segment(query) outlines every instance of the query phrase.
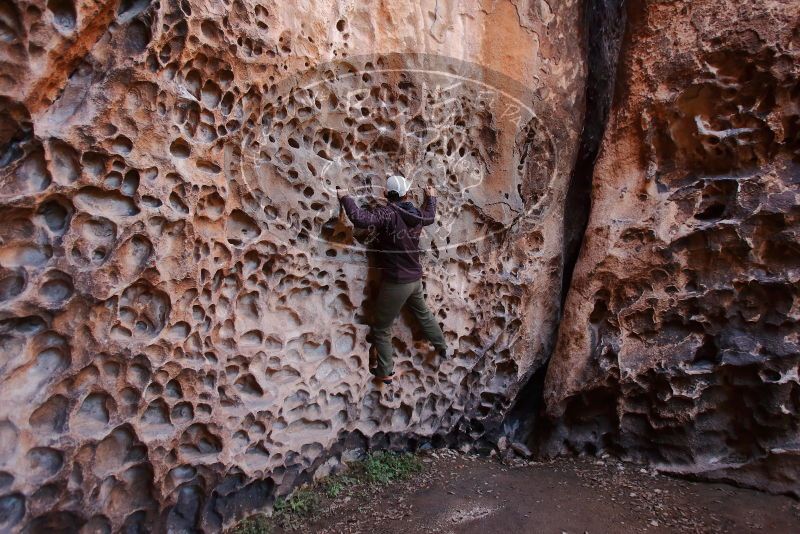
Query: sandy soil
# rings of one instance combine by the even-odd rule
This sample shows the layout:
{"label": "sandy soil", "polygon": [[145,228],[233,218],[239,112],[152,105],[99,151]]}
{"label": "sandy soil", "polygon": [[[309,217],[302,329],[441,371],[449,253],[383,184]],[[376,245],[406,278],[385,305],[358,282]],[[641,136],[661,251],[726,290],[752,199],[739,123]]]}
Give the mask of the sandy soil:
{"label": "sandy soil", "polygon": [[664,476],[637,465],[619,463],[613,460],[583,459],[562,459],[546,463],[519,461],[514,465],[504,465],[494,459],[462,455],[452,451],[437,451],[423,458],[425,470],[410,480],[358,491],[324,504],[323,509],[301,525],[298,531],[326,533],[470,533],[483,534],[506,533],[600,533],[633,532],[663,533],[672,532],[749,532],[800,533],[800,503],[788,497],[772,495],[722,484],[693,482]]}

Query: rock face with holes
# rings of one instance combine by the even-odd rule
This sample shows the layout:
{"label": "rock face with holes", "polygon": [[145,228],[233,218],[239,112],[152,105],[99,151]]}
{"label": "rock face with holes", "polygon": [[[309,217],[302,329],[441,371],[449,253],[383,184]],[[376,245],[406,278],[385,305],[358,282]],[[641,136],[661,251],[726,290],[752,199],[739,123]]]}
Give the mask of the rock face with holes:
{"label": "rock face with holes", "polygon": [[[20,0],[0,3],[0,499],[0,532],[70,527],[90,532],[203,529],[214,531],[315,475],[331,471],[342,450],[477,440],[496,427],[521,384],[550,354],[558,304],[563,198],[580,131],[585,69],[579,44],[580,3],[536,1],[313,2],[166,0]],[[339,220],[334,188],[341,185],[370,203],[387,174],[397,172],[439,190],[439,220],[425,236],[428,298],[456,355],[439,360],[404,318],[396,327],[398,385],[377,388],[368,375],[368,298],[376,287],[376,274],[368,268],[370,235],[353,232]]]}
{"label": "rock face with holes", "polygon": [[790,2],[706,2],[641,2],[631,7],[628,45],[622,56],[617,98],[594,176],[593,208],[546,383],[546,403],[556,425],[545,446],[551,453],[604,450],[671,471],[734,481],[779,492],[800,493],[800,231],[800,31],[796,7]]}

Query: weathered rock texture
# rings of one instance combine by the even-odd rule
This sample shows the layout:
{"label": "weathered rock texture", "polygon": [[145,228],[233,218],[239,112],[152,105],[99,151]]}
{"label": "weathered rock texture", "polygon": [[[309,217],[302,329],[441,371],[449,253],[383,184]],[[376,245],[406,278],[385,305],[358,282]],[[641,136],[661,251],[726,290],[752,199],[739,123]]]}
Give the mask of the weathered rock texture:
{"label": "weathered rock texture", "polygon": [[[176,0],[19,1],[0,4],[0,531],[42,531],[56,527],[94,532],[156,528],[217,530],[312,476],[329,470],[337,456],[349,448],[479,439],[497,426],[519,387],[551,352],[559,304],[564,196],[581,129],[585,71],[580,36],[581,7],[577,1],[280,2]],[[363,250],[369,239],[338,223],[334,186],[369,191],[391,171],[437,186],[442,207],[438,224],[427,236],[427,292],[456,356],[439,361],[403,320],[397,325],[398,385],[387,390],[369,381],[365,300],[376,285]]]}
{"label": "weathered rock texture", "polygon": [[728,2],[703,0],[688,2],[632,2],[629,29],[622,55],[616,102],[594,174],[593,207],[545,386],[547,408],[556,425],[545,446],[549,453],[609,451],[634,460],[652,462],[666,470],[740,482],[774,491],[800,493],[800,261],[798,192],[800,188],[800,24],[796,1]]}
{"label": "weathered rock texture", "polygon": [[[593,167],[610,100],[622,16],[621,1],[504,0],[399,2],[191,0],[17,1],[0,5],[0,531],[194,529],[217,530],[311,477],[327,473],[352,448],[488,443],[502,431],[520,429],[520,410],[506,418],[515,396],[544,396],[550,423],[545,452],[607,451],[669,470],[731,480],[772,490],[799,493],[800,453],[798,176],[800,172],[800,31],[794,2],[630,2],[616,97],[598,165]],[[441,207],[437,224],[425,237],[428,296],[456,355],[439,360],[404,319],[396,325],[397,385],[380,389],[368,379],[367,306],[377,278],[368,267],[370,238],[339,221],[334,187],[346,187],[369,203],[386,174],[396,172],[438,187]],[[554,336],[571,281],[556,347]],[[542,393],[543,363],[552,355]]]}

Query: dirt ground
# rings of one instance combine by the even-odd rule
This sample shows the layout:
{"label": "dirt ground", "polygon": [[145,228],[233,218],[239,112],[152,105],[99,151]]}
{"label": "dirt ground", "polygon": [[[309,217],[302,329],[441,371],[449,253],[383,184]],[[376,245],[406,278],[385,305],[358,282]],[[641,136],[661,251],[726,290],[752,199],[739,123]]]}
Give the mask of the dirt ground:
{"label": "dirt ground", "polygon": [[546,463],[520,461],[514,466],[504,465],[494,459],[462,455],[452,451],[438,451],[423,457],[425,469],[408,480],[357,491],[325,503],[322,509],[301,523],[294,531],[324,533],[469,533],[484,534],[507,533],[602,533],[645,532],[649,533],[736,532],[800,533],[800,503],[789,497],[772,495],[722,484],[693,482],[660,475],[636,465],[596,459],[562,459]]}

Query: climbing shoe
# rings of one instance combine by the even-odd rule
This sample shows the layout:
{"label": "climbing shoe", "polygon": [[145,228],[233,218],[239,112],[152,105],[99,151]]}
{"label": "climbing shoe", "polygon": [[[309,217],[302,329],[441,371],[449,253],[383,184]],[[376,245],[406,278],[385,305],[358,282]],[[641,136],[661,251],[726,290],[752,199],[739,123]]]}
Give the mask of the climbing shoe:
{"label": "climbing shoe", "polygon": [[373,368],[369,371],[374,375],[375,379],[380,381],[387,385],[392,384],[395,373],[393,372],[385,376],[377,375],[377,368]]}

